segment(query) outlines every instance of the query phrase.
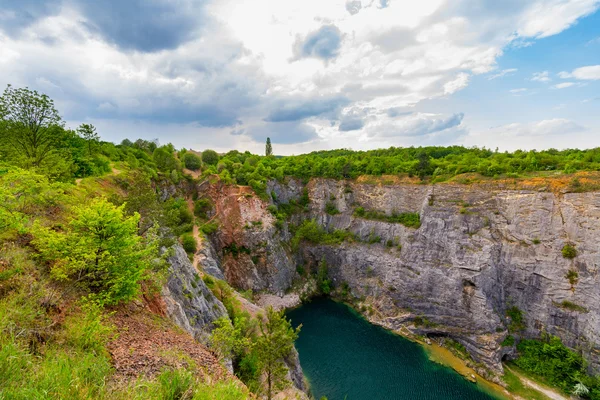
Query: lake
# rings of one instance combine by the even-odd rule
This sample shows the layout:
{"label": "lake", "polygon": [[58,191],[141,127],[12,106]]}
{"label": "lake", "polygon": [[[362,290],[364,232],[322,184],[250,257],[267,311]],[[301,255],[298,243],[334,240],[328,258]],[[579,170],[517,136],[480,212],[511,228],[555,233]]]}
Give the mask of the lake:
{"label": "lake", "polygon": [[467,381],[452,369],[430,361],[422,346],[370,323],[346,305],[324,298],[319,298],[287,313],[294,326],[303,325],[296,345],[304,373],[309,381],[312,393],[317,400],[326,395],[329,400],[381,400],[385,399],[406,400],[494,400],[492,396],[484,392],[476,385]]}

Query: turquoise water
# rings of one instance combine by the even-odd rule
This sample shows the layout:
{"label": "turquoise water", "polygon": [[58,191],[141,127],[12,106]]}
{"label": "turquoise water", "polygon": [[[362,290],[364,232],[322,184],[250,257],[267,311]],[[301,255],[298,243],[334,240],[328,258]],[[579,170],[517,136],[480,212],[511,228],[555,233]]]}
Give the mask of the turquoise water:
{"label": "turquoise water", "polygon": [[296,344],[303,370],[310,383],[312,393],[317,400],[326,395],[329,400],[401,400],[405,399],[416,400],[493,400],[491,396],[483,392],[474,384],[467,381],[451,369],[437,364],[430,361],[421,346],[372,324],[368,322],[346,306],[328,299],[316,299],[311,302],[289,312],[288,316],[294,325],[302,324],[302,328]]}

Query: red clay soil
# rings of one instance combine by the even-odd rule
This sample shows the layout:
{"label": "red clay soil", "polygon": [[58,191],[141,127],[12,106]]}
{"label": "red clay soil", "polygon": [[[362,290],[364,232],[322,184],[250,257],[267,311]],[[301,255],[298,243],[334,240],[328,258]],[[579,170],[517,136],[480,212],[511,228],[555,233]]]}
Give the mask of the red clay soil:
{"label": "red clay soil", "polygon": [[152,377],[166,368],[190,367],[195,366],[199,373],[210,379],[220,379],[230,375],[221,365],[213,353],[192,338],[189,334],[178,329],[163,317],[153,314],[146,309],[132,305],[118,310],[111,318],[111,322],[116,326],[118,335],[108,346],[116,372],[115,379],[120,380],[131,380],[141,376]]}

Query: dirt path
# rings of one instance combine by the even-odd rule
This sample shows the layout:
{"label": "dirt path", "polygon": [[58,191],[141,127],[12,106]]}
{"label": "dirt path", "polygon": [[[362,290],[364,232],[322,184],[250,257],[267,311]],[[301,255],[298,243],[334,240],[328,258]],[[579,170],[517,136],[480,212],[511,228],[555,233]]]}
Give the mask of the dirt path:
{"label": "dirt path", "polygon": [[[197,243],[197,248],[200,249],[202,245],[203,238],[200,234],[198,225],[195,222],[193,225],[193,230],[192,234]],[[192,260],[193,265],[197,270],[201,270],[199,263],[199,255],[197,250],[193,256],[193,262]],[[189,211],[194,215],[194,203],[192,199],[188,197],[187,202]]]}
{"label": "dirt path", "polygon": [[504,367],[510,371],[521,380],[524,385],[533,389],[541,393],[546,396],[550,399],[555,400],[570,400],[570,397],[566,397],[555,390],[533,381],[512,369],[511,369],[505,365]]}

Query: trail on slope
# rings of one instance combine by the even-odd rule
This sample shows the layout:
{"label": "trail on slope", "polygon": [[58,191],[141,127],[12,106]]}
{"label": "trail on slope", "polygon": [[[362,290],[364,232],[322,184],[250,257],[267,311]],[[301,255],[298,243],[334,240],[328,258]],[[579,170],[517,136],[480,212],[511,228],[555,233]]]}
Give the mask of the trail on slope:
{"label": "trail on slope", "polygon": [[521,380],[524,385],[533,389],[541,393],[547,397],[552,400],[568,400],[571,398],[566,397],[555,390],[542,385],[524,376],[518,372],[512,369],[505,365],[504,367],[510,371]]}

